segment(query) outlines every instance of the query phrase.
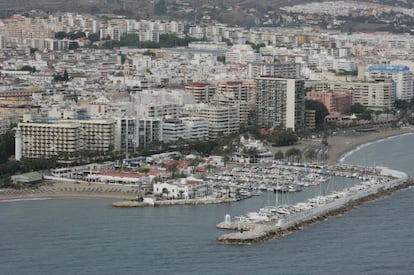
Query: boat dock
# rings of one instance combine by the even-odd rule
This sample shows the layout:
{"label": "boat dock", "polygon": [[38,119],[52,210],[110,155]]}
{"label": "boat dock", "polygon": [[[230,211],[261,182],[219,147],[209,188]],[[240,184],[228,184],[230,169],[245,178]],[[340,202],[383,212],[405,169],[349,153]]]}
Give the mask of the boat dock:
{"label": "boat dock", "polygon": [[120,201],[112,203],[112,207],[123,208],[146,207],[150,206],[154,207],[159,206],[184,205],[195,205],[214,204],[229,203],[234,202],[239,200],[239,198],[205,198],[201,199],[190,199],[168,200],[153,200],[150,202],[146,202],[145,200],[142,202],[131,200]]}
{"label": "boat dock", "polygon": [[367,181],[347,189],[341,192],[335,192],[324,197],[320,196],[310,199],[306,202],[298,203],[287,210],[280,211],[278,208],[270,209],[262,209],[258,212],[251,212],[242,217],[238,217],[239,221],[235,221],[231,222],[228,214],[225,221],[216,226],[222,229],[237,230],[237,232],[229,233],[218,237],[217,241],[226,244],[244,244],[259,243],[274,238],[280,237],[301,229],[321,220],[341,214],[352,209],[357,206],[369,201],[388,195],[397,190],[406,188],[414,184],[414,180],[410,178],[404,173],[386,168],[381,168],[381,174],[382,176],[380,181]]}

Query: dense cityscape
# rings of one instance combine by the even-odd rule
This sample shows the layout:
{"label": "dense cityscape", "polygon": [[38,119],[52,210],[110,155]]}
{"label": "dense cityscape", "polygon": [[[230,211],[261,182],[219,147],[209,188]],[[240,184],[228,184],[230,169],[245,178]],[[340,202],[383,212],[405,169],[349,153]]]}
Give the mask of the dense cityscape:
{"label": "dense cityscape", "polygon": [[[301,228],[414,184],[406,173],[383,167],[365,167],[341,163],[349,152],[368,142],[413,132],[414,114],[414,8],[408,1],[382,2],[331,1],[308,3],[293,1],[288,7],[278,3],[263,5],[215,3],[192,6],[184,1],[161,1],[153,1],[137,12],[133,8],[137,3],[128,0],[107,4],[108,11],[91,1],[83,11],[56,11],[51,4],[44,10],[25,10],[12,6],[1,6],[0,21],[0,201],[33,198],[111,198],[113,208],[234,203],[270,194],[275,195],[277,203],[240,216],[227,215],[216,227],[238,231],[217,238],[222,243],[255,243],[286,235]],[[301,190],[308,196],[295,200]]]}

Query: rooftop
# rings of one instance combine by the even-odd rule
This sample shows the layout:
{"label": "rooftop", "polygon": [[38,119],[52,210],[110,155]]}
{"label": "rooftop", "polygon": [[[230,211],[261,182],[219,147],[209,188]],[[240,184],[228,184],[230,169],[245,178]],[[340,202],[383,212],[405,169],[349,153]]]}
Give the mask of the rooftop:
{"label": "rooftop", "polygon": [[409,67],[401,65],[395,65],[379,64],[375,64],[370,66],[369,66],[368,70],[371,71],[410,71]]}

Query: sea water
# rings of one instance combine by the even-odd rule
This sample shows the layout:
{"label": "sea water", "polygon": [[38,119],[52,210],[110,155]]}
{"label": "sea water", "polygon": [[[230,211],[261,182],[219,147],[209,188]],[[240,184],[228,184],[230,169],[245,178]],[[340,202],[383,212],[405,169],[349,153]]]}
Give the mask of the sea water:
{"label": "sea water", "polygon": [[[274,197],[268,194],[231,204],[121,209],[109,207],[112,200],[92,199],[67,199],[34,201],[0,202],[0,274],[254,274],[414,274],[414,240],[412,228],[414,228],[414,189],[408,189],[379,200],[368,203],[341,216],[335,217],[284,237],[261,244],[249,245],[223,245],[215,242],[215,238],[224,232],[216,229],[215,225],[223,220],[225,214],[239,215],[273,203]],[[345,158],[345,163],[388,166],[413,175],[414,151],[414,135],[407,135],[372,144],[357,151]],[[296,194],[302,196],[311,195],[317,189],[310,189]]]}

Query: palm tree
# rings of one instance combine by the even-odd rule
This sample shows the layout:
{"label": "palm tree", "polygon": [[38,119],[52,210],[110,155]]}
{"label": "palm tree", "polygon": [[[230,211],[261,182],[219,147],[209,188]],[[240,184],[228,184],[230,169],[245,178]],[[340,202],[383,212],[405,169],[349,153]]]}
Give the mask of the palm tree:
{"label": "palm tree", "polygon": [[286,158],[287,156],[288,160],[291,160],[291,156],[293,160],[299,160],[299,159],[301,155],[301,150],[300,150],[296,148],[293,148],[289,149],[286,153]]}
{"label": "palm tree", "polygon": [[178,170],[177,166],[174,164],[170,165],[167,166],[167,170],[170,174],[171,172],[171,177],[174,178],[175,178],[176,174]]}
{"label": "palm tree", "polygon": [[284,153],[280,150],[278,151],[274,154],[274,159],[278,160],[279,159],[283,159],[284,157]]}
{"label": "palm tree", "polygon": [[195,167],[197,167],[200,162],[201,164],[202,160],[198,158],[193,159],[189,160],[189,165],[191,168],[191,173],[194,173]]}

